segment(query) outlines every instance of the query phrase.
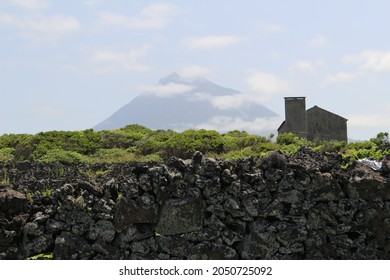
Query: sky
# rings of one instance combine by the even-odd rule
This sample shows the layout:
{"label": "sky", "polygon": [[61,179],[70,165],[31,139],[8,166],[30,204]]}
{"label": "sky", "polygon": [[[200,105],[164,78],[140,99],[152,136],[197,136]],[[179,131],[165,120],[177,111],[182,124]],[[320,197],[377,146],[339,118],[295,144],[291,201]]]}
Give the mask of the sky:
{"label": "sky", "polygon": [[[316,105],[348,119],[348,137],[362,141],[390,128],[390,41],[388,35],[390,2],[384,0],[356,1],[342,0],[296,0],[292,1],[234,0],[188,0],[184,1],[114,0],[0,0],[0,133],[34,133],[53,130],[83,130],[95,126],[146,89],[157,86],[159,80],[173,72],[189,79],[201,76],[217,84],[240,91],[247,102],[259,102],[284,117],[284,96],[306,96],[307,108]],[[237,104],[237,99],[226,96],[223,105]]]}

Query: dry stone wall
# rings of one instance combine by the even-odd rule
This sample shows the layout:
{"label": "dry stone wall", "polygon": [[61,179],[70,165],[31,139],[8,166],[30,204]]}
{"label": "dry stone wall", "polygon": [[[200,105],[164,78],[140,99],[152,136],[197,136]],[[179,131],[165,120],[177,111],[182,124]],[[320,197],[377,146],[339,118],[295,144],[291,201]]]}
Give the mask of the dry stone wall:
{"label": "dry stone wall", "polygon": [[347,169],[340,168],[337,157],[331,158],[303,148],[296,155],[288,157],[278,152],[271,152],[262,159],[247,158],[231,162],[207,158],[197,151],[191,160],[172,158],[165,164],[137,163],[85,166],[69,166],[56,163],[50,164],[28,163],[7,163],[0,166],[0,259],[24,259],[42,254],[50,255],[55,259],[390,259],[390,190],[389,163],[384,163],[380,171],[376,172],[358,162]]}

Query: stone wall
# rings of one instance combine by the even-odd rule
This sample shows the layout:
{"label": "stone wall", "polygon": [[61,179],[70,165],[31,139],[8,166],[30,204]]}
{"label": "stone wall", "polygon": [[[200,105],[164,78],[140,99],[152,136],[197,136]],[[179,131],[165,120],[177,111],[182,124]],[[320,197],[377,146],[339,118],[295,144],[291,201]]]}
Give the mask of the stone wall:
{"label": "stone wall", "polygon": [[341,170],[337,158],[330,158],[303,148],[294,156],[288,157],[273,151],[262,159],[249,158],[231,162],[206,158],[197,151],[191,160],[171,159],[165,164],[138,163],[85,166],[69,166],[60,164],[10,163],[0,165],[0,259],[24,259],[41,254],[48,254],[55,259],[390,259],[390,183],[388,162],[378,173],[359,163]]}

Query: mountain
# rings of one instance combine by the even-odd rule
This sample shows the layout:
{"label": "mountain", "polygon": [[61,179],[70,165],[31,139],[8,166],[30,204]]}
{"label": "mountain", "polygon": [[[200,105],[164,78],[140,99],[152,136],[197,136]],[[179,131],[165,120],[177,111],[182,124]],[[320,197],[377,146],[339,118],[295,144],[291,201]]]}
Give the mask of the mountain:
{"label": "mountain", "polygon": [[197,128],[214,129],[220,131],[226,131],[236,129],[257,132],[275,130],[280,123],[280,119],[277,114],[264,106],[251,100],[248,96],[236,90],[220,86],[209,81],[203,78],[188,79],[181,77],[175,73],[172,74],[160,80],[156,86],[145,87],[143,94],[139,95],[108,118],[94,127],[95,130],[106,130],[120,128],[130,124],[139,124],[152,129],[171,129],[180,131],[192,128]]}

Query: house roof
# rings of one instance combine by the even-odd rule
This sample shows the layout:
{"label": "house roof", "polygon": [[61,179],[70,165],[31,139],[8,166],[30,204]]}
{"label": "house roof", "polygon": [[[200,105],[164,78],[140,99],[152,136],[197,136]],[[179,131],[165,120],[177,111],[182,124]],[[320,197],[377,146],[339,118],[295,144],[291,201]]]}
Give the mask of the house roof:
{"label": "house roof", "polygon": [[280,130],[283,125],[284,125],[286,121],[283,121],[277,130],[278,132]]}
{"label": "house roof", "polygon": [[[306,112],[315,111],[323,111],[327,113],[342,119],[346,121],[347,121],[349,120],[339,115],[333,113],[317,106],[318,105],[316,105],[311,108],[307,109]],[[277,131],[278,131],[282,128],[286,121],[284,120],[278,128]]]}
{"label": "house roof", "polygon": [[339,115],[333,113],[315,105],[316,106],[314,106],[311,108],[306,110],[306,112],[320,110],[326,112],[328,114],[330,114],[343,119],[346,121],[347,121],[349,120]]}

